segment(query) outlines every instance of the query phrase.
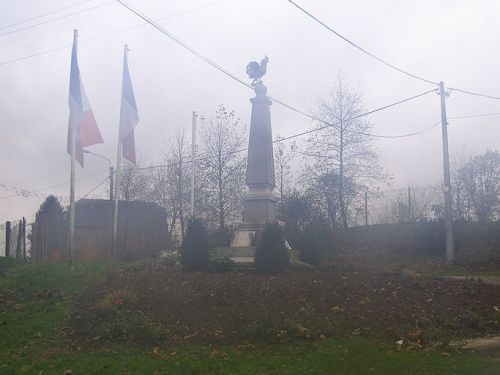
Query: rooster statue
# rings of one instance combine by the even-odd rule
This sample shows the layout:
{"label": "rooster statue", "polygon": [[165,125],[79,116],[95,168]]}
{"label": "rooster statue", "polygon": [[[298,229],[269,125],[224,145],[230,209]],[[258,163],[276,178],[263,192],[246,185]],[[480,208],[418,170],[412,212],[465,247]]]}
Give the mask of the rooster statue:
{"label": "rooster statue", "polygon": [[269,58],[266,56],[262,59],[260,64],[255,61],[250,62],[247,66],[246,68],[246,72],[249,77],[249,78],[253,79],[252,84],[250,85],[255,86],[256,84],[261,82],[261,78],[265,75]]}

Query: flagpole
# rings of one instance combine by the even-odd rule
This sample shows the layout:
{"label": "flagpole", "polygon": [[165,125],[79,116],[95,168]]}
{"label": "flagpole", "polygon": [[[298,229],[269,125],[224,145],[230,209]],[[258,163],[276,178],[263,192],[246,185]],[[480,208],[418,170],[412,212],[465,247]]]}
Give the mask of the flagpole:
{"label": "flagpole", "polygon": [[[117,243],[118,221],[118,212],[120,189],[121,166],[122,150],[122,140],[121,118],[124,114],[120,113],[120,122],[118,134],[117,160],[116,174],[115,183],[115,193],[113,223],[113,233],[112,250],[111,259],[114,260],[117,254]],[[128,56],[128,45],[124,45],[124,61],[126,61]],[[123,81],[122,83],[122,93],[123,91]]]}
{"label": "flagpole", "polygon": [[[74,243],[75,221],[75,162],[76,140],[76,133],[74,125],[70,123],[70,152],[71,156],[70,171],[70,213],[69,224],[70,228],[69,232],[70,236],[69,241],[69,255],[70,267],[73,272],[74,268]],[[78,30],[74,28],[74,42],[75,48],[77,48],[78,38]]]}

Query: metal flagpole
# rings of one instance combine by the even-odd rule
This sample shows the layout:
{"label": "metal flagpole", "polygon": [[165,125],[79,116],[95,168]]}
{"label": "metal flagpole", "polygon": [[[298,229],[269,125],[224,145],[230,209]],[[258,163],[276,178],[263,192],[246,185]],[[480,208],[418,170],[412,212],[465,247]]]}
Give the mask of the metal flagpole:
{"label": "metal flagpole", "polygon": [[[74,126],[76,124],[70,124],[70,152],[71,156],[70,177],[70,213],[69,224],[70,228],[69,251],[69,256],[70,266],[71,270],[74,270],[74,243],[75,221],[75,162],[76,140],[76,130]],[[74,31],[74,40],[75,48],[77,48],[78,38],[78,31],[76,28]]]}
{"label": "metal flagpole", "polygon": [[[120,190],[119,191],[120,183],[121,168],[122,148],[122,132],[121,125],[123,113],[120,113],[120,120],[118,136],[117,159],[114,196],[114,204],[113,227],[113,239],[112,248],[111,259],[114,260],[117,254],[117,242],[118,220],[118,210]],[[129,52],[128,45],[124,45],[124,60],[127,60],[128,50]],[[123,81],[122,83],[122,96],[123,94]]]}

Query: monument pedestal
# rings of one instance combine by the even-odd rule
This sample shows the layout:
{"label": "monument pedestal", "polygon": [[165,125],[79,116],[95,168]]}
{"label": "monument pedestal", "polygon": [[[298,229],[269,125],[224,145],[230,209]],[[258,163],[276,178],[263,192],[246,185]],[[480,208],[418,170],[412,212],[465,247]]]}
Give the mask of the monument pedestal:
{"label": "monument pedestal", "polygon": [[272,102],[266,95],[267,89],[261,81],[255,85],[256,96],[251,99],[252,107],[246,177],[246,184],[248,188],[248,192],[245,197],[244,203],[243,222],[236,232],[231,245],[232,252],[231,259],[243,263],[253,262],[254,256],[255,243],[266,224],[275,222],[275,207],[276,199],[273,193],[275,182],[270,109]]}

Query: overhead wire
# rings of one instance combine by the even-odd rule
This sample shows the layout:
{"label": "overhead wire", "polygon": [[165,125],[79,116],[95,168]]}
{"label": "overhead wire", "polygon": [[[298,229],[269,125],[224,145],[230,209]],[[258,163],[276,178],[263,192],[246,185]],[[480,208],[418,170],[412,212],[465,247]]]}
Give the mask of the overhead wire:
{"label": "overhead wire", "polygon": [[[33,195],[37,193],[55,188],[67,185],[71,182],[65,182],[63,183],[62,183],[34,190],[23,189],[15,188],[15,190],[22,191],[26,193],[28,195]],[[76,181],[79,181],[87,179],[104,173],[109,171],[105,170],[107,171],[103,171],[99,172],[76,179]],[[15,195],[5,196],[1,196],[0,199],[5,199],[15,197],[20,195],[18,194],[13,194]],[[1,185],[4,186],[5,189],[5,185]]]}
{"label": "overhead wire", "polygon": [[[315,128],[289,136],[273,140],[272,143],[278,143],[330,128],[341,124],[339,123],[341,122],[333,123],[328,122],[316,117],[312,116],[302,111],[298,110],[296,112],[305,115],[319,122],[326,124],[327,125]],[[346,132],[362,135],[375,138],[395,139],[409,137],[424,133],[434,128],[442,122],[438,120],[438,122],[422,130],[415,132],[405,134],[393,135],[383,135],[357,131],[348,129]],[[394,106],[433,92],[435,90],[430,90],[421,94],[386,105],[363,113],[345,120],[346,121],[350,121],[355,120]],[[168,167],[178,165],[181,163],[176,161],[176,163],[156,165],[136,168],[138,170],[143,170]],[[223,155],[225,156],[249,150],[248,148],[243,148],[227,153]],[[195,159],[195,162],[203,161],[209,158],[209,156],[204,156]],[[188,160],[184,163],[188,164],[192,163],[192,160]],[[295,107],[288,106],[292,109]]]}
{"label": "overhead wire", "polygon": [[474,92],[457,88],[447,87],[447,89],[451,91],[455,91],[470,95],[482,97],[496,100],[500,100],[500,97]]}
{"label": "overhead wire", "polygon": [[94,0],[85,0],[80,2],[63,7],[55,10],[38,15],[30,18],[24,19],[8,25],[0,26],[0,30],[8,29],[9,28],[28,22],[54,14],[83,4],[93,1]]}
{"label": "overhead wire", "polygon": [[199,52],[177,37],[165,29],[147,16],[137,10],[124,1],[120,0],[115,0],[120,4],[127,9],[142,19],[162,33],[179,45],[221,72],[236,81],[248,88],[252,89],[252,86],[241,79]]}
{"label": "overhead wire", "polygon": [[473,115],[455,116],[448,117],[448,119],[461,119],[478,118],[485,117],[496,116],[500,115],[500,112],[495,112],[491,113],[479,114]]}
{"label": "overhead wire", "polygon": [[[420,76],[416,75],[398,67],[380,58],[372,53],[368,51],[349,39],[338,32],[305,9],[299,5],[293,0],[289,0],[287,1],[298,9],[303,13],[340,38],[346,42],[350,45],[361,51],[372,58],[389,67],[403,74],[418,80],[431,84],[438,85],[439,83],[435,81],[429,80]],[[500,97],[475,92],[461,89],[457,88],[447,87],[448,90],[456,91],[471,95],[483,97],[491,99],[500,100]]]}
{"label": "overhead wire", "polygon": [[114,3],[114,1],[108,1],[108,2],[101,4],[68,14],[47,20],[34,24],[13,30],[8,31],[1,33],[0,32],[0,37],[13,34],[19,32],[43,25],[63,19],[76,15],[80,14],[106,6]]}
{"label": "overhead wire", "polygon": [[390,63],[378,57],[360,46],[341,34],[300,6],[292,0],[287,0],[302,12],[308,16],[328,30],[336,35],[343,40],[349,44],[372,58],[389,67],[412,78],[431,84],[438,85],[438,82],[427,79],[417,75],[413,74]]}
{"label": "overhead wire", "polygon": [[[166,30],[148,17],[137,10],[122,0],[115,0],[136,15],[148,23],[175,42],[187,50],[213,67],[234,80],[248,88],[253,89],[253,87],[209,58],[203,55],[183,41]],[[377,112],[406,102],[436,91],[432,89],[406,99],[381,107],[353,118],[351,120]],[[333,125],[311,114],[285,103],[277,98],[270,97],[271,100],[289,109],[320,122],[326,123],[328,127]],[[365,135],[368,135],[373,137],[388,138],[401,138],[409,135],[398,135],[394,136],[378,135],[366,133]]]}
{"label": "overhead wire", "polygon": [[93,188],[90,191],[80,198],[80,199],[84,199],[85,198],[89,195],[95,191],[100,187],[106,182],[109,181],[109,177],[106,177],[106,178]]}
{"label": "overhead wire", "polygon": [[[7,65],[28,59],[39,56],[65,49],[68,49],[72,47],[72,44],[67,44],[62,46],[61,46],[42,51],[13,59],[0,62],[0,66]],[[156,22],[163,21],[175,17],[197,11],[207,8],[222,4],[234,0],[221,0],[201,6],[187,9],[183,11],[175,13],[155,19]],[[141,27],[148,25],[147,23],[141,23],[116,30],[103,34],[93,37],[79,40],[79,45],[96,40],[102,39],[110,36]]]}

